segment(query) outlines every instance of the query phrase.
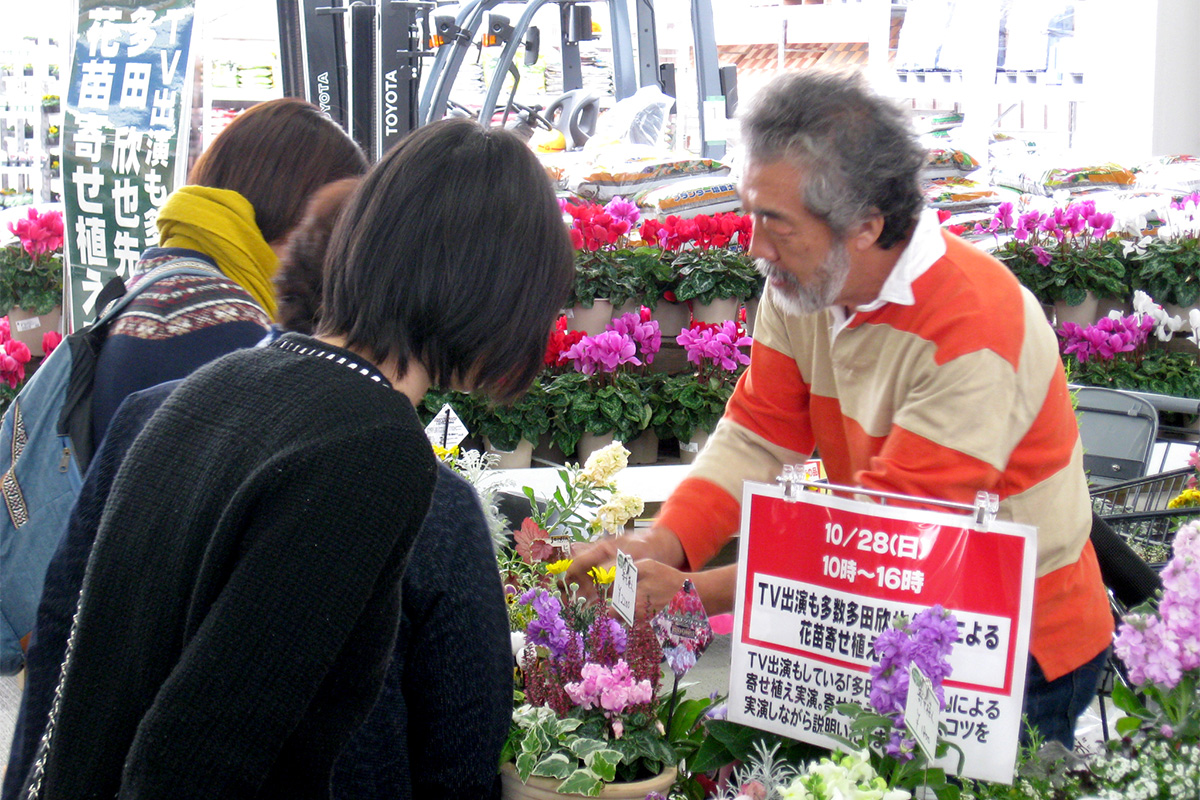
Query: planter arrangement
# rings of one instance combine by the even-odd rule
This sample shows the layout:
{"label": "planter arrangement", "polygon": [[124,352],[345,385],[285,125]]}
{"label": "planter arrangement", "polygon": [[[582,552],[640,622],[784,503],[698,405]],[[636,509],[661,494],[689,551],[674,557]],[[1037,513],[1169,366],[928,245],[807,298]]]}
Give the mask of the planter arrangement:
{"label": "planter arrangement", "polygon": [[[620,530],[643,509],[641,499],[617,492],[614,479],[627,463],[628,452],[618,443],[596,451],[582,468],[576,465],[560,471],[561,484],[542,508],[536,504],[509,546],[497,553],[498,565],[509,599],[509,615],[517,664],[511,732],[500,759],[504,798],[549,798],[563,795],[620,798],[668,797],[675,787],[690,787],[688,796],[702,796],[702,790],[684,765],[696,752],[704,734],[703,721],[715,698],[686,699],[679,682],[713,638],[698,596],[686,586],[657,618],[640,617],[632,626],[611,615],[615,569],[594,568],[587,578],[597,590],[597,600],[586,600],[565,577],[570,564],[570,544]],[[661,686],[664,658],[675,678],[672,689]],[[681,627],[695,635],[680,637]]]}

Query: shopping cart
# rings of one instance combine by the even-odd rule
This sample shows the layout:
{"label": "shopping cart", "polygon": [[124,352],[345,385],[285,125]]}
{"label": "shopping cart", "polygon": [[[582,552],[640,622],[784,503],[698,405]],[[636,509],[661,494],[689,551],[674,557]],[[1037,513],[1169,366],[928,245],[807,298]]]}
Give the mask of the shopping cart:
{"label": "shopping cart", "polygon": [[1171,558],[1171,540],[1175,531],[1183,524],[1200,515],[1200,507],[1169,508],[1168,504],[1185,489],[1189,480],[1196,473],[1190,466],[1181,469],[1095,488],[1091,492],[1093,510],[1147,563],[1153,566],[1165,564]]}
{"label": "shopping cart", "polygon": [[[1094,488],[1091,495],[1095,517],[1092,538],[1105,582],[1109,589],[1111,608],[1118,621],[1133,607],[1154,596],[1162,582],[1151,571],[1160,571],[1171,558],[1174,533],[1183,525],[1200,517],[1200,507],[1169,508],[1169,503],[1182,492],[1195,472],[1190,466],[1173,471]],[[1108,739],[1106,704],[1115,682],[1119,681],[1132,688],[1125,667],[1114,654],[1110,659],[1099,690],[1099,707],[1104,738]]]}

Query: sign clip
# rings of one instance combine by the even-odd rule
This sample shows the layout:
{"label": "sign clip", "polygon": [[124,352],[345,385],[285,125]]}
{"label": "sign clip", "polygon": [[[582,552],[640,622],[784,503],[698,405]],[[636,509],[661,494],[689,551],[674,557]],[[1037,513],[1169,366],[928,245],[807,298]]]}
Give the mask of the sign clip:
{"label": "sign clip", "polygon": [[974,523],[986,532],[995,518],[999,507],[999,496],[980,489],[976,494],[974,506]]}

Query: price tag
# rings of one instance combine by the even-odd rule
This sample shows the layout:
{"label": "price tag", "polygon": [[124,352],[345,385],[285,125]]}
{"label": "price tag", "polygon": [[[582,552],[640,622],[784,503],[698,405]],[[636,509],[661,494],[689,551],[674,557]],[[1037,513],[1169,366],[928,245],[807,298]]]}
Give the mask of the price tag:
{"label": "price tag", "polygon": [[638,570],[632,558],[622,551],[618,551],[616,563],[616,574],[613,587],[612,606],[630,627],[634,624],[636,600],[637,574]]}
{"label": "price tag", "polygon": [[12,324],[17,332],[23,332],[41,327],[41,318],[36,316],[21,320],[15,320]]}
{"label": "price tag", "polygon": [[938,733],[939,706],[932,682],[915,664],[911,662],[909,670],[910,676],[904,715],[905,727],[929,760],[934,760]]}
{"label": "price tag", "polygon": [[457,446],[467,437],[468,433],[467,427],[449,404],[445,404],[425,429],[426,434],[431,443],[446,449],[451,449]]}

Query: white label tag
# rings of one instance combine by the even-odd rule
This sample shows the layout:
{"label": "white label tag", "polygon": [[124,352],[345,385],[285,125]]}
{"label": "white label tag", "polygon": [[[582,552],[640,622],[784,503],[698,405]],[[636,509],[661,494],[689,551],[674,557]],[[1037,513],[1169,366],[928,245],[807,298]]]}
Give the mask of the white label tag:
{"label": "white label tag", "polygon": [[445,404],[425,429],[426,434],[431,443],[447,449],[451,449],[457,446],[467,437],[468,431],[465,425],[449,404]]}
{"label": "white label tag", "polygon": [[636,600],[637,569],[632,558],[622,551],[617,551],[616,572],[613,588],[612,603],[613,607],[630,627],[634,624]]}
{"label": "white label tag", "polygon": [[13,321],[12,326],[18,332],[23,332],[41,327],[40,317],[31,317],[26,319]]}
{"label": "white label tag", "polygon": [[938,733],[939,706],[932,682],[914,663],[910,663],[910,678],[904,714],[905,725],[909,733],[929,760],[934,760]]}

